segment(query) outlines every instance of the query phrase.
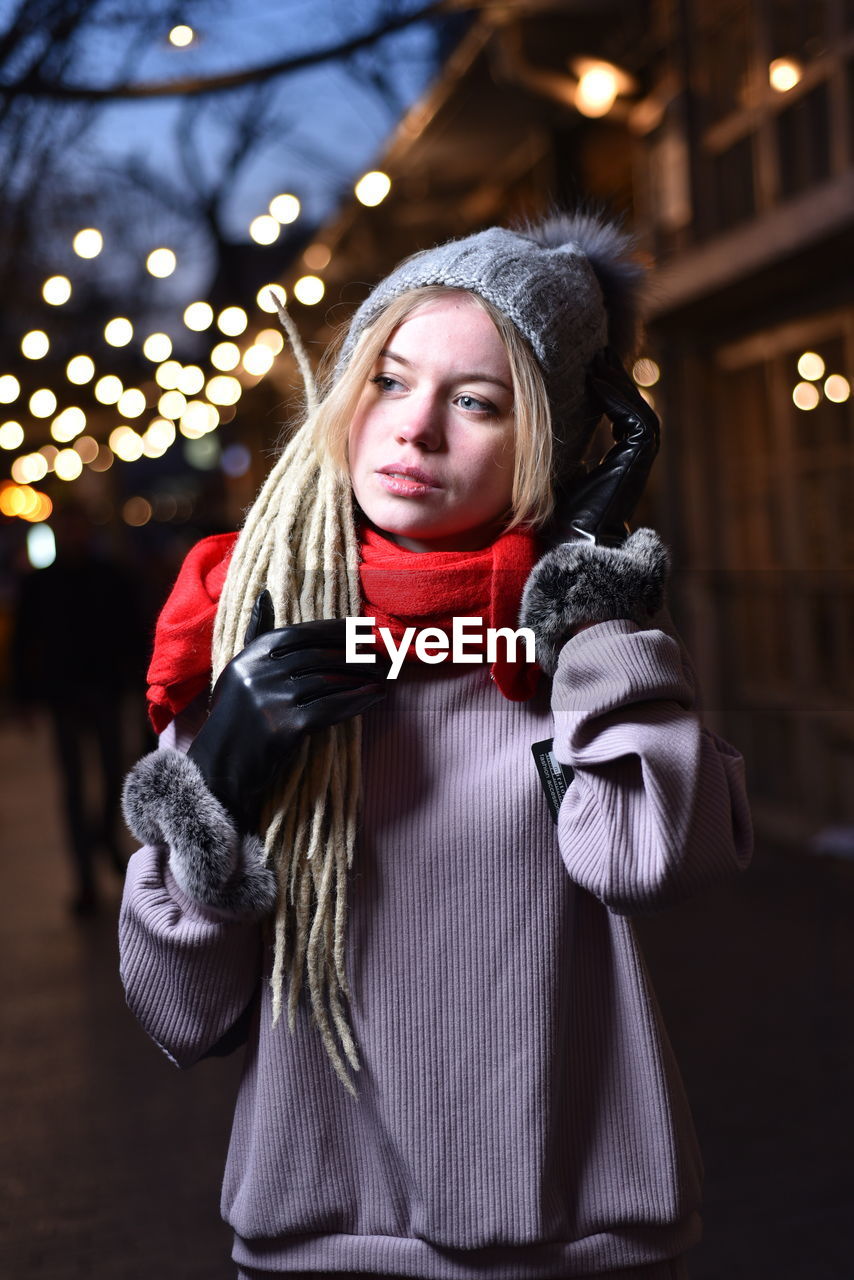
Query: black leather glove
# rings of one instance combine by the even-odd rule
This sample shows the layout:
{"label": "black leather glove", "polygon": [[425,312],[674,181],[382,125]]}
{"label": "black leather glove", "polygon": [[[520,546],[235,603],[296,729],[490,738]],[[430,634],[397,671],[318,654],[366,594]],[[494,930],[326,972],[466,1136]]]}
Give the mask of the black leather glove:
{"label": "black leather glove", "polygon": [[611,421],[615,443],[602,460],[569,491],[555,521],[560,541],[580,539],[603,546],[619,546],[627,539],[629,520],[637,505],[659,448],[660,438],[659,421],[655,413],[639,393],[634,383],[611,348],[606,348],[594,357],[588,373],[588,387]]}
{"label": "black leather glove", "polygon": [[374,664],[345,662],[345,619],[307,621],[273,630],[274,615],[270,592],[263,590],[254,604],[243,650],[226,665],[213,688],[209,717],[189,748],[188,756],[196,763],[210,790],[232,816],[241,835],[257,833],[265,799],[295,754],[304,736],[362,713],[385,696],[389,664],[378,655]]}
{"label": "black leather glove", "polygon": [[662,605],[669,569],[669,553],[656,532],[646,527],[629,534],[628,522],[639,500],[660,444],[659,422],[612,350],[607,348],[592,359],[587,386],[610,419],[615,442],[602,461],[567,492],[553,521],[551,532],[552,549],[536,564],[524,588],[519,622],[534,629],[538,664],[549,674],[554,674],[563,645],[578,631],[599,622],[627,618],[645,626]]}

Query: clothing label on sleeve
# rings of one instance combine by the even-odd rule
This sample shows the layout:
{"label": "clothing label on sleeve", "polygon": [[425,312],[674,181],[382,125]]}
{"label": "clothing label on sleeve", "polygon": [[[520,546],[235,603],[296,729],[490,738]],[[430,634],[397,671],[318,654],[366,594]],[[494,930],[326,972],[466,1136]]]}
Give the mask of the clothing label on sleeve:
{"label": "clothing label on sleeve", "polygon": [[532,744],[532,751],[537,769],[546,797],[553,820],[557,824],[559,806],[575,774],[570,765],[561,765],[556,759],[553,752],[553,738]]}

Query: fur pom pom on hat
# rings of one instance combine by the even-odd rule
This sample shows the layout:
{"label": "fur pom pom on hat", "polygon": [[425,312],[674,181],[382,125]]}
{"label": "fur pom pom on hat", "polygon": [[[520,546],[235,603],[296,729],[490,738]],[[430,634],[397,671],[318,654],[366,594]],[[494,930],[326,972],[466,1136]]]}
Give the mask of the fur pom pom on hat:
{"label": "fur pom pom on hat", "polygon": [[341,351],[337,371],[344,368],[362,332],[377,320],[388,303],[409,290],[432,285],[442,285],[479,294],[506,315],[528,342],[543,373],[552,413],[556,486],[574,470],[588,448],[599,414],[586,396],[585,373],[594,354],[609,344],[623,360],[632,354],[637,339],[640,288],[645,269],[633,255],[635,241],[602,215],[590,213],[556,214],[542,222],[511,229],[496,227],[419,252],[407,259],[379,283],[355,313]]}

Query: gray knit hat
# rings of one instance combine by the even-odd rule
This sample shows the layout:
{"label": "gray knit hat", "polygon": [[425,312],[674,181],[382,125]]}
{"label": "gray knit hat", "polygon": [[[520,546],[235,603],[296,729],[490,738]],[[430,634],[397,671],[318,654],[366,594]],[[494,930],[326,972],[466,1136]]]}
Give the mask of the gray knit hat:
{"label": "gray knit hat", "polygon": [[377,285],[355,313],[340,353],[337,371],[341,372],[362,332],[374,322],[393,299],[414,288],[439,284],[479,294],[506,315],[529,343],[543,373],[552,413],[555,460],[553,473],[556,486],[567,480],[585,453],[600,413],[589,401],[585,386],[585,373],[594,354],[608,344],[625,360],[633,353],[637,338],[639,291],[645,268],[632,255],[635,243],[613,223],[594,213],[552,216],[543,223],[514,230],[496,227],[420,252],[405,260]]}

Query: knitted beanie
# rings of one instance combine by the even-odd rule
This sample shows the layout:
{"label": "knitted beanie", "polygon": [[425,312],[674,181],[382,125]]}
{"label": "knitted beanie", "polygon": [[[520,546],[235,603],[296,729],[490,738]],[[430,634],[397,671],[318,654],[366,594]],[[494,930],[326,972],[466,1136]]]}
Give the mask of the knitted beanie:
{"label": "knitted beanie", "polygon": [[341,350],[336,372],[341,372],[362,332],[375,321],[393,299],[414,288],[439,285],[470,291],[489,301],[509,319],[528,342],[542,371],[551,408],[554,452],[553,480],[557,489],[572,476],[587,448],[601,412],[590,402],[585,383],[586,371],[594,354],[609,344],[624,361],[634,352],[637,336],[640,286],[645,269],[632,254],[635,242],[614,224],[596,213],[554,215],[541,223],[514,230],[496,227],[419,252],[406,259],[378,284],[356,311]]}

